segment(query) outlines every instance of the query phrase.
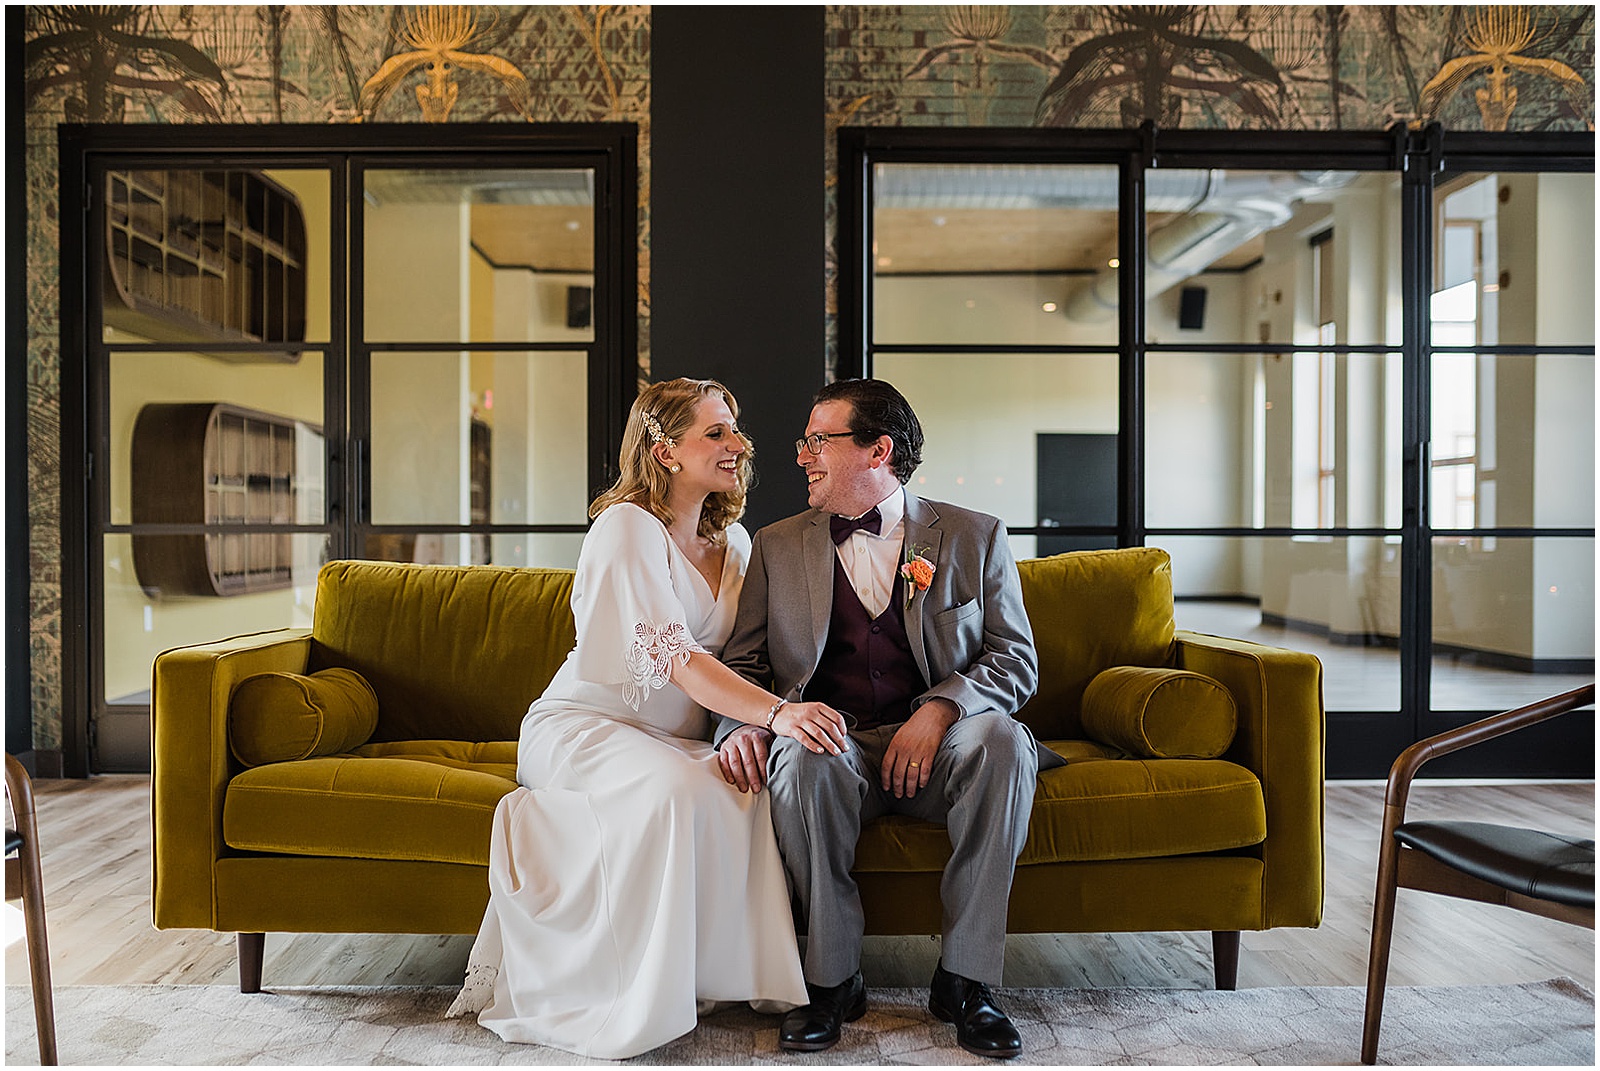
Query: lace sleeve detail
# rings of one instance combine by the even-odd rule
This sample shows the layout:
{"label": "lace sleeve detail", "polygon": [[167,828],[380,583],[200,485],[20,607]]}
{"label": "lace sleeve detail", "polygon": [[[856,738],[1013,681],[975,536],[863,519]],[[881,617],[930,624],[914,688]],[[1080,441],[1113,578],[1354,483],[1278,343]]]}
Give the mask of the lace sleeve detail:
{"label": "lace sleeve detail", "polygon": [[634,637],[625,654],[625,664],[630,678],[623,682],[623,699],[636,712],[650,692],[669,684],[673,662],[686,663],[691,653],[696,651],[707,653],[705,648],[697,644],[682,622],[669,622],[658,627],[646,622],[635,622]]}

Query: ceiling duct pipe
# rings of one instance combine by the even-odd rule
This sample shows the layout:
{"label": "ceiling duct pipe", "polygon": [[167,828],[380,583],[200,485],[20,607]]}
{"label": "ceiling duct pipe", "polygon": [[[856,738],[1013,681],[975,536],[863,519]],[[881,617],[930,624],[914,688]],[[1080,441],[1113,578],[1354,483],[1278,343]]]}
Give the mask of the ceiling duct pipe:
{"label": "ceiling duct pipe", "polygon": [[[1294,205],[1312,195],[1343,187],[1356,177],[1352,172],[1296,172],[1152,169],[1145,173],[1147,213],[1181,212],[1181,216],[1151,231],[1146,242],[1145,288],[1147,299],[1168,291],[1263,232],[1283,225],[1292,217]],[[875,176],[874,205],[885,208],[973,208],[996,209],[1059,208],[1116,212],[1119,205],[1118,169],[1113,165],[1001,165],[880,165]],[[1063,312],[1072,320],[1101,323],[1114,317],[1118,306],[1117,269],[1107,268],[1082,281],[1063,302]]]}

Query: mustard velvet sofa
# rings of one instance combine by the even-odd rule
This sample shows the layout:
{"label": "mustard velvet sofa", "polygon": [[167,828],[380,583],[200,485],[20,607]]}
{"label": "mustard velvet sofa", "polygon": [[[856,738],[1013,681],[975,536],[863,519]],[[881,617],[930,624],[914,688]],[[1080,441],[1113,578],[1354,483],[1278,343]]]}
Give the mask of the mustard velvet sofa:
{"label": "mustard velvet sofa", "polygon": [[[239,934],[241,989],[259,991],[266,932],[475,933],[486,905],[489,829],[496,802],[515,787],[516,737],[524,710],[546,685],[574,642],[570,571],[336,561],[320,570],[312,629],[284,629],[171,650],[157,657],[153,677],[153,919],[157,928],[195,928]],[[1319,924],[1323,897],[1322,815],[1324,734],[1320,663],[1308,654],[1174,629],[1170,559],[1156,547],[1073,553],[1019,562],[1026,606],[1038,645],[1041,685],[1019,716],[1068,763],[1040,775],[1028,841],[1019,861],[1009,911],[1010,932],[1212,931],[1219,989],[1235,983],[1239,931]],[[338,666],[356,671],[376,698],[376,722],[364,742],[322,738],[323,754],[246,766],[230,744],[230,713],[243,683],[262,674],[305,675]],[[1217,758],[1154,757],[1093,737],[1085,727],[1085,695],[1122,671],[1116,667],[1154,667],[1231,697],[1234,723]],[[941,827],[891,816],[865,829],[855,865],[870,934],[935,934],[942,929],[937,883],[950,847]],[[272,732],[271,707],[248,730]],[[1187,707],[1167,705],[1181,735]]]}

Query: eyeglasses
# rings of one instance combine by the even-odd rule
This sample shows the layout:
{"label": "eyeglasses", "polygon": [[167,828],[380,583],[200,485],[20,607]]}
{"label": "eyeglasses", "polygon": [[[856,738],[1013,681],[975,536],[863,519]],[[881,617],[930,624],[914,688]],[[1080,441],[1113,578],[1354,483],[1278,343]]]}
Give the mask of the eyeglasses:
{"label": "eyeglasses", "polygon": [[794,441],[794,447],[797,454],[806,449],[813,455],[820,455],[824,445],[829,439],[844,437],[853,437],[855,432],[845,432],[841,433],[814,433]]}

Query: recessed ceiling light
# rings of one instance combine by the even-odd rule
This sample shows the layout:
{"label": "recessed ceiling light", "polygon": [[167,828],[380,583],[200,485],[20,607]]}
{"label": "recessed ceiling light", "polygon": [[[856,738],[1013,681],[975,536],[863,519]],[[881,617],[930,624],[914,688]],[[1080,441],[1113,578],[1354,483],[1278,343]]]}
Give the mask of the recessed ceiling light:
{"label": "recessed ceiling light", "polygon": [[892,263],[892,258],[885,256],[881,256],[877,258],[877,265],[880,267],[889,267]]}
{"label": "recessed ceiling light", "polygon": [[1051,313],[1057,311],[1058,305],[1054,302],[1048,301],[1043,303],[1041,307],[1044,312]]}
{"label": "recessed ceiling light", "polygon": [[1108,262],[1108,267],[1115,269],[1120,268],[1120,259],[1113,257]]}
{"label": "recessed ceiling light", "polygon": [[932,220],[933,225],[942,227],[942,226],[946,225],[946,218],[942,216],[934,216]]}
{"label": "recessed ceiling light", "polygon": [[580,227],[580,222],[576,220],[568,220],[565,225],[567,230],[572,231],[577,231]]}

